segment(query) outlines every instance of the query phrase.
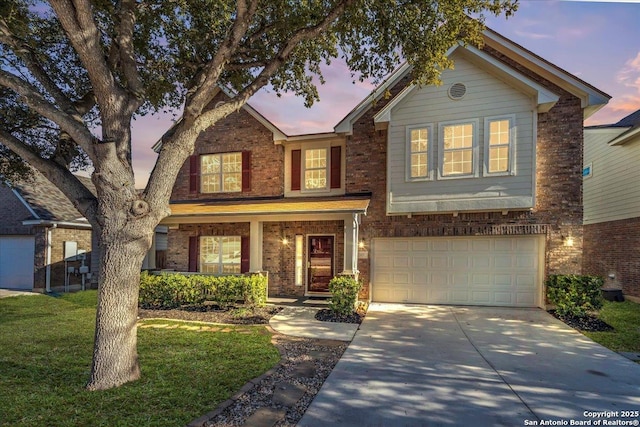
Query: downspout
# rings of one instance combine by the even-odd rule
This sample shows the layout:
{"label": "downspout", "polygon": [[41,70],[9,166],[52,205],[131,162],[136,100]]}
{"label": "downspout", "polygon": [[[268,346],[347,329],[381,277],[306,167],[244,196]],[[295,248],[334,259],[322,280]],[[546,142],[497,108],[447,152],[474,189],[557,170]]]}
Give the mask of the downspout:
{"label": "downspout", "polygon": [[53,224],[47,228],[46,241],[46,270],[45,268],[46,275],[45,280],[46,288],[46,292],[49,293],[51,292],[51,263],[52,241],[52,230],[56,228],[58,224]]}

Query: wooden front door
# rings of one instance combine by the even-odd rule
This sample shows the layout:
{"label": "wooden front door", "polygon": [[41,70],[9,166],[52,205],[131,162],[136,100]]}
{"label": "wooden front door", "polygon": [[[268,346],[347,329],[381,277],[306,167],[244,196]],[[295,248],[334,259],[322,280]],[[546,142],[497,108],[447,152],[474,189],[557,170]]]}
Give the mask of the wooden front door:
{"label": "wooden front door", "polygon": [[308,292],[329,292],[328,285],[334,274],[334,236],[308,236]]}

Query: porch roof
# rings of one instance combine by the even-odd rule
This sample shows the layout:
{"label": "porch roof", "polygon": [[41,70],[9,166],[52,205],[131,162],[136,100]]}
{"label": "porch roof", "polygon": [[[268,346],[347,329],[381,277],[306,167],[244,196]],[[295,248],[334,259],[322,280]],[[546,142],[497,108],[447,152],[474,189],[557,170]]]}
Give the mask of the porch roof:
{"label": "porch roof", "polygon": [[235,216],[256,215],[307,214],[366,213],[370,200],[369,198],[345,198],[317,199],[305,198],[303,199],[289,199],[250,201],[235,201],[231,202],[219,201],[212,202],[198,201],[186,203],[170,203],[171,217],[210,216]]}

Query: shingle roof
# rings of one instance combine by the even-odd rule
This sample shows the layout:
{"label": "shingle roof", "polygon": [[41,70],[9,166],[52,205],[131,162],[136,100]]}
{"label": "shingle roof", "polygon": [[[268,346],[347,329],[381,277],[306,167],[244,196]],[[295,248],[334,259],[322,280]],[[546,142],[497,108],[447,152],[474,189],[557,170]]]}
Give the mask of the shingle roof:
{"label": "shingle roof", "polygon": [[631,127],[635,126],[640,125],[640,109],[625,117],[618,122],[613,125],[613,126],[618,127]]}
{"label": "shingle roof", "polygon": [[[35,171],[29,181],[12,183],[12,186],[27,203],[37,216],[30,219],[38,219],[48,221],[85,222],[81,213],[75,209],[73,205],[63,193],[40,173]],[[86,177],[76,176],[92,191],[94,191],[94,187],[90,179]]]}

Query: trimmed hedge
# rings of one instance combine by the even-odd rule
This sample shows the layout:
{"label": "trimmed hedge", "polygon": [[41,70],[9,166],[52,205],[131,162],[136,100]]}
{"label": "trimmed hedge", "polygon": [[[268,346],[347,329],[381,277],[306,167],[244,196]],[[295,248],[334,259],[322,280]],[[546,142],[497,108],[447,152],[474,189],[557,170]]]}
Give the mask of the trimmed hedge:
{"label": "trimmed hedge", "polygon": [[329,308],[335,313],[342,315],[347,315],[351,314],[355,311],[355,307],[362,284],[354,278],[350,276],[335,276],[329,283],[329,289],[332,295],[329,301]]}
{"label": "trimmed hedge", "polygon": [[185,275],[177,273],[165,273],[158,275],[142,272],[140,280],[139,307],[153,309],[168,309],[177,308],[184,305],[201,305],[206,300],[214,301],[221,307],[225,308],[239,301],[250,307],[257,306],[262,306],[266,303],[267,295],[267,277],[258,274],[254,275],[236,275],[222,276],[200,275]]}
{"label": "trimmed hedge", "polygon": [[550,275],[546,282],[547,296],[550,302],[556,306],[556,313],[561,316],[565,316],[586,317],[589,311],[601,309],[603,303],[603,299],[601,289],[604,283],[603,277],[583,275]]}

